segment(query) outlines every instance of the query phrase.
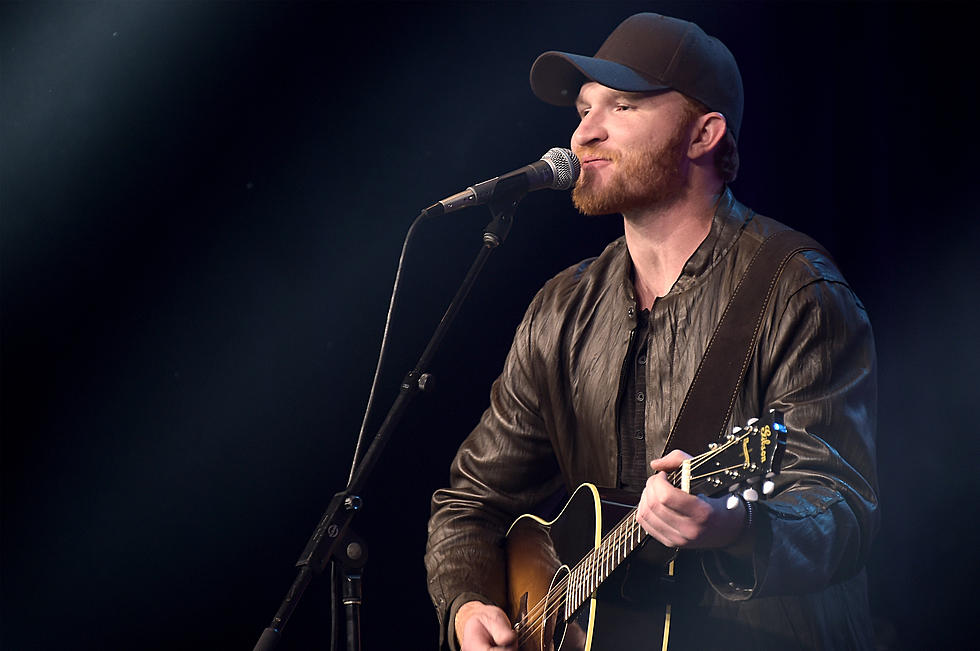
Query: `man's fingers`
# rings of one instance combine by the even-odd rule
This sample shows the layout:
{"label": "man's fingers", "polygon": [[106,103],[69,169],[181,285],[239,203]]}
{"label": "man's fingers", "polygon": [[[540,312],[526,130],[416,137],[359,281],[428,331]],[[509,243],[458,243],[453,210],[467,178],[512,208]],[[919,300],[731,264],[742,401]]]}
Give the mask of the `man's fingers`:
{"label": "man's fingers", "polygon": [[684,492],[673,486],[666,477],[665,473],[660,472],[648,479],[637,509],[637,520],[646,532],[662,543],[671,547],[682,547],[699,538],[710,514],[711,507],[698,497]]}
{"label": "man's fingers", "polygon": [[674,450],[663,457],[654,460],[650,462],[651,467],[655,472],[662,471],[668,471],[678,469],[684,460],[692,458],[692,456],[681,450]]}
{"label": "man's fingers", "polygon": [[[665,508],[680,514],[685,514],[693,507],[696,497],[682,491],[671,483],[664,472],[660,472],[648,478],[644,493],[649,493],[649,506],[654,509]],[[663,513],[663,517],[669,517],[668,513]]]}
{"label": "man's fingers", "polygon": [[461,644],[462,651],[516,651],[516,636],[505,613],[500,608],[476,602],[469,602],[462,607],[459,612],[466,620],[462,627]]}
{"label": "man's fingers", "polygon": [[637,510],[637,520],[643,529],[650,535],[663,544],[669,547],[675,547],[679,536],[674,526],[664,520],[659,512],[664,507],[656,505],[651,496],[651,491],[648,487],[642,494]]}
{"label": "man's fingers", "polygon": [[516,643],[516,634],[511,625],[509,620],[504,612],[497,607],[481,613],[480,617],[491,636],[494,644],[501,647],[508,647]]}

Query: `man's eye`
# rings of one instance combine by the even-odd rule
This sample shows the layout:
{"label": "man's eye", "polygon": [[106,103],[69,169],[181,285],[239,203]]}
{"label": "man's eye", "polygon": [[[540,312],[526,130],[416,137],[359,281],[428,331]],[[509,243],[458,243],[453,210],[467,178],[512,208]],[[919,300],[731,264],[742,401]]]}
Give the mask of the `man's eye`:
{"label": "man's eye", "polygon": [[616,106],[616,110],[621,111],[633,109],[634,107],[630,105],[623,104],[619,104]]}

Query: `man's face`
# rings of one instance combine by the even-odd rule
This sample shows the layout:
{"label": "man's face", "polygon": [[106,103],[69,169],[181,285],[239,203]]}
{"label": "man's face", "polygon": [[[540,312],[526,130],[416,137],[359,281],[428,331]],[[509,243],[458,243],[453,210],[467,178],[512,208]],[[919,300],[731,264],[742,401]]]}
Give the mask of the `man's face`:
{"label": "man's face", "polygon": [[686,184],[689,164],[687,155],[693,117],[688,103],[683,96],[675,91],[642,94],[617,91],[590,81],[581,87],[576,105],[581,121],[572,138],[572,148],[582,163],[582,173],[573,191],[573,202],[579,211],[587,215],[623,213],[666,205],[680,196]]}

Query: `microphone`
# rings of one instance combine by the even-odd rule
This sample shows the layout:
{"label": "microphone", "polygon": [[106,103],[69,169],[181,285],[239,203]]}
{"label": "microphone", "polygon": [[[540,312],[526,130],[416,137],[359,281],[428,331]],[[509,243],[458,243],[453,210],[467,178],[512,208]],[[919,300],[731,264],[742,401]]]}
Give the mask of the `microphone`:
{"label": "microphone", "polygon": [[498,183],[509,188],[516,186],[519,194],[544,189],[566,190],[572,188],[580,173],[580,161],[571,150],[563,148],[552,148],[542,156],[540,160],[508,173],[476,184],[434,204],[423,211],[430,218],[472,206],[484,204],[494,198]]}

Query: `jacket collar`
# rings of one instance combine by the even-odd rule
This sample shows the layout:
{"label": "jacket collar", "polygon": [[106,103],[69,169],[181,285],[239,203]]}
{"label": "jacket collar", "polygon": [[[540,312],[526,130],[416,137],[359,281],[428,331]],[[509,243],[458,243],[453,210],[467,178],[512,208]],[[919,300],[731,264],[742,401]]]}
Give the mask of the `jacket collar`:
{"label": "jacket collar", "polygon": [[[718,198],[710,232],[686,262],[678,278],[667,294],[669,296],[683,292],[699,284],[716,264],[722,260],[735,244],[744,227],[754,216],[753,212],[735,199],[730,189],[726,186]],[[635,305],[636,301],[633,280],[633,265],[624,241],[621,237],[623,264],[623,288],[627,301]]]}

